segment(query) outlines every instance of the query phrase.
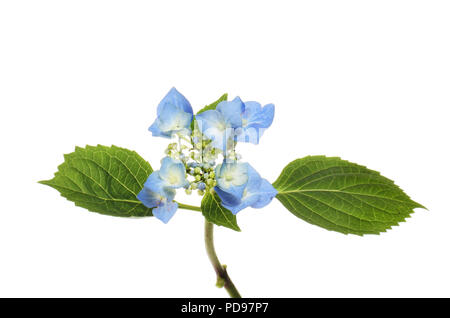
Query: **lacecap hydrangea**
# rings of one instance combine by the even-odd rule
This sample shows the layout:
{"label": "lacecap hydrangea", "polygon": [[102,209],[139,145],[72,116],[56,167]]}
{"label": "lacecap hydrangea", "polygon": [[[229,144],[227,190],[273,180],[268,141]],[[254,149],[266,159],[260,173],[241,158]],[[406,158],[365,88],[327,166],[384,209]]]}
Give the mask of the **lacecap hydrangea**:
{"label": "lacecap hydrangea", "polygon": [[166,156],[162,159],[160,170],[153,172],[148,178],[137,197],[147,208],[153,208],[152,212],[155,217],[166,223],[170,220],[179,206],[174,200],[176,193],[176,189],[184,188],[187,194],[191,194],[195,189],[200,196],[208,192],[216,192],[221,200],[221,205],[235,214],[248,207],[261,208],[267,205],[277,195],[277,190],[248,163],[241,161],[240,155],[236,153],[236,145],[240,142],[248,142],[258,144],[263,133],[273,122],[274,114],[274,104],[269,104],[262,107],[260,103],[252,101],[243,102],[238,96],[231,101],[221,101],[215,108],[204,111],[194,116],[192,107],[188,100],[173,87],[157,106],[157,117],[149,129],[153,136],[168,138],[176,138],[175,142],[169,144],[165,152]]}

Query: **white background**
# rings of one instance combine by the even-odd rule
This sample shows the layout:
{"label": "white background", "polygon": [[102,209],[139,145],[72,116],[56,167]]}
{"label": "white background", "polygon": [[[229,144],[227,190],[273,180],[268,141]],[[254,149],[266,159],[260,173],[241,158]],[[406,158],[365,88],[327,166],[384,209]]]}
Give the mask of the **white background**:
{"label": "white background", "polygon": [[[0,219],[0,296],[169,297],[226,297],[226,291],[214,287],[215,275],[203,247],[203,219],[199,213],[180,210],[167,226],[154,218],[126,219],[103,216],[74,206],[52,189],[36,183],[39,179],[50,179],[66,153],[73,151],[75,145],[113,144],[138,151],[156,170],[168,140],[155,138],[146,130],[155,118],[157,104],[173,85],[184,94],[197,110],[224,94],[276,105],[275,121],[258,146],[240,145],[241,154],[265,177],[273,183],[287,162],[310,154],[336,156],[368,166],[391,178],[415,200],[428,207],[429,211],[418,209],[407,222],[380,236],[347,236],[315,227],[293,216],[276,200],[263,210],[248,209],[238,214],[241,234],[225,228],[216,228],[216,245],[220,259],[229,266],[229,272],[242,294],[249,297],[375,297],[450,296],[450,234],[449,187],[450,25],[449,1],[164,1],[2,1],[0,5],[1,206]],[[193,204],[200,202],[195,195],[181,201]]]}

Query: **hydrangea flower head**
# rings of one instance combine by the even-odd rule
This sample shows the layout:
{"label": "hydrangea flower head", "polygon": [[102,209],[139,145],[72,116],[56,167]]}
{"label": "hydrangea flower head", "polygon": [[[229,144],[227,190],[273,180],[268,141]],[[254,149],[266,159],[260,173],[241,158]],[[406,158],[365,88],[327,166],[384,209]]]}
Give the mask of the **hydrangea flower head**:
{"label": "hydrangea flower head", "polygon": [[[257,145],[264,130],[268,128],[272,123],[274,115],[274,104],[269,104],[263,107],[257,102],[243,102],[238,96],[231,101],[221,101],[215,108],[204,111],[197,114],[193,123],[193,110],[187,99],[173,87],[159,104],[157,110],[157,118],[149,129],[153,135],[170,138],[174,136],[178,136],[178,142],[170,143],[165,152],[167,156],[162,159],[160,170],[153,172],[148,178],[137,197],[145,206],[152,208],[153,215],[165,223],[169,221],[176,212],[178,205],[174,200],[176,189],[184,188],[187,194],[191,194],[195,189],[201,197],[206,193],[217,193],[221,201],[221,205],[234,214],[248,207],[259,208],[266,206],[276,196],[277,192],[267,180],[262,178],[250,164],[239,161],[241,156],[235,150],[237,142],[251,142]],[[216,164],[220,159],[222,157],[222,163]],[[191,127],[199,128],[192,131]]]}

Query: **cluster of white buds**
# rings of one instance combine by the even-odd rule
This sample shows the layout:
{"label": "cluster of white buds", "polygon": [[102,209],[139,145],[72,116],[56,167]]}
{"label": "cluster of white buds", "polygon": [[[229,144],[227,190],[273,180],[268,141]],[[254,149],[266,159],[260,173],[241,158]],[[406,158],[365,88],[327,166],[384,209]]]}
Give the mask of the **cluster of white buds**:
{"label": "cluster of white buds", "polygon": [[[221,150],[212,147],[211,141],[205,138],[198,129],[194,129],[189,137],[183,134],[177,134],[177,142],[170,143],[165,151],[166,155],[174,159],[179,160],[185,165],[186,175],[190,185],[185,188],[185,192],[190,195],[195,189],[198,194],[202,196],[207,192],[212,190],[216,184],[215,173],[215,169],[219,156],[223,155]],[[227,151],[226,158],[233,160],[238,160],[242,157],[235,152],[235,147],[231,147],[231,150]]]}
{"label": "cluster of white buds", "polygon": [[203,195],[207,191],[208,191],[214,187],[216,183],[215,178],[214,166],[210,166],[212,165],[205,163],[189,162],[188,167],[187,174],[191,176],[194,180],[190,182],[190,184],[186,191],[187,194],[191,194],[193,190],[197,190],[199,195]]}

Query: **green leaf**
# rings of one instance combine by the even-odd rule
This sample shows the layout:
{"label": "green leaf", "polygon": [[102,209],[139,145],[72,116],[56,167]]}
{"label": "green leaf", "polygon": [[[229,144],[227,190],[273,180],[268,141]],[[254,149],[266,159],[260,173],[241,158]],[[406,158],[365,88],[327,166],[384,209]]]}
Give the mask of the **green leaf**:
{"label": "green leaf", "polygon": [[76,147],[74,152],[64,155],[65,161],[59,167],[53,179],[39,182],[57,189],[63,197],[90,211],[108,215],[125,217],[136,216],[152,216],[151,209],[144,206],[136,197],[147,178],[153,171],[149,163],[139,156],[136,152],[114,146],[108,147],[99,145],[95,147],[89,145],[84,148]]}
{"label": "green leaf", "polygon": [[278,190],[277,199],[293,214],[309,223],[331,230],[343,233],[360,235],[369,234],[378,234],[405,220],[412,213],[414,208],[424,208],[423,206],[411,200],[394,182],[367,168],[341,159],[321,156],[309,156],[302,159],[298,159],[287,165],[273,185]]}
{"label": "green leaf", "polygon": [[227,99],[228,95],[229,94],[225,93],[216,101],[211,104],[204,107],[196,113],[199,114],[208,110],[212,110],[216,109],[217,106],[220,102],[228,100]]}
{"label": "green leaf", "polygon": [[240,231],[238,224],[237,226],[236,216],[232,214],[229,210],[225,208],[221,205],[221,201],[219,197],[216,193],[212,194],[209,192],[205,194],[201,204],[202,213],[207,220],[217,225],[223,226],[227,227],[236,231]]}
{"label": "green leaf", "polygon": [[[217,100],[211,104],[203,107],[202,109],[197,112],[197,115],[208,110],[214,110],[220,102],[228,100],[227,99],[229,94],[225,93]],[[195,124],[195,115],[194,118],[191,123],[191,129],[194,130]]]}

